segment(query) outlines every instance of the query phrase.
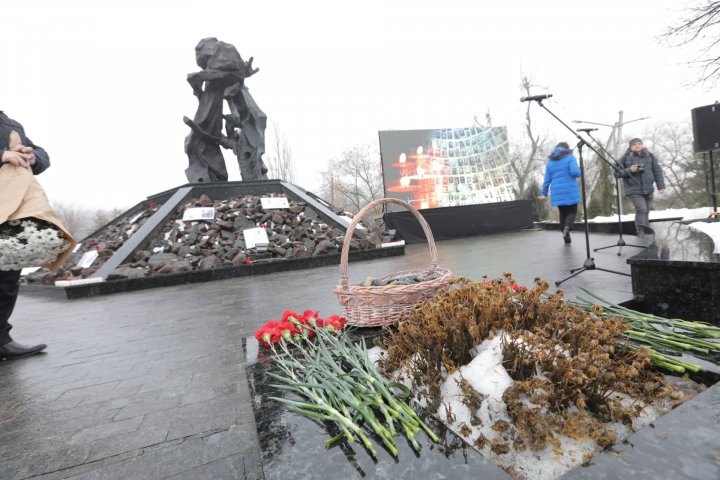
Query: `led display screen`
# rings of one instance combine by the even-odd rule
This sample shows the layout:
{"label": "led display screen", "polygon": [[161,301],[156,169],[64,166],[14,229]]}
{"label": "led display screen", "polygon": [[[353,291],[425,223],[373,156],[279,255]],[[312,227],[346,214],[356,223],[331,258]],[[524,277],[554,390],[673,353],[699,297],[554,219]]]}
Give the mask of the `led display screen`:
{"label": "led display screen", "polygon": [[379,132],[384,184],[386,197],[398,198],[406,201],[418,209],[423,209],[498,202],[515,200],[516,183],[510,166],[507,127],[472,127],[428,130],[395,130]]}

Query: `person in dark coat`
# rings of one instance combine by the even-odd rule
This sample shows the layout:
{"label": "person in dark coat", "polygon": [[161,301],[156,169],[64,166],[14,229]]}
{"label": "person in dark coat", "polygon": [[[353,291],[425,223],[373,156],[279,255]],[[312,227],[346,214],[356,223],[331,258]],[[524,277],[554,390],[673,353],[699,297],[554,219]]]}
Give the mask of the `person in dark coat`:
{"label": "person in dark coat", "polygon": [[570,233],[577,213],[577,205],[580,200],[579,188],[576,180],[581,174],[577,161],[567,143],[561,141],[553,150],[548,158],[540,199],[545,200],[550,189],[551,195],[551,205],[559,207],[560,227],[565,243],[570,245],[571,241]]}
{"label": "person in dark coat", "polygon": [[[29,169],[36,175],[48,168],[50,163],[48,154],[44,149],[34,144],[25,134],[23,126],[18,122],[9,118],[4,112],[0,111],[0,169],[6,163]],[[34,354],[40,352],[46,348],[44,344],[29,346],[22,345],[14,341],[10,335],[11,326],[9,320],[14,308],[18,293],[21,270],[14,270],[8,271],[0,270],[0,360],[20,357]],[[20,139],[21,144],[10,146],[10,140],[12,132],[16,132]]]}
{"label": "person in dark coat", "polygon": [[649,213],[652,209],[654,186],[656,184],[659,192],[664,192],[665,188],[664,176],[661,168],[655,156],[644,147],[641,139],[635,138],[630,141],[629,147],[625,153],[618,161],[620,171],[615,171],[615,176],[623,179],[625,195],[631,200],[635,209],[635,222],[637,234],[652,233],[649,224]]}

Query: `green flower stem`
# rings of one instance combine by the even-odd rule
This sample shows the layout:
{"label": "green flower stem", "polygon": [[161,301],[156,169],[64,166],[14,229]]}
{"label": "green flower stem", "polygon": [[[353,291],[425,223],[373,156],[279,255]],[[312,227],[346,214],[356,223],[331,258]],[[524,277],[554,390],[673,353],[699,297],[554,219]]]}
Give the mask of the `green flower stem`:
{"label": "green flower stem", "polygon": [[309,340],[307,330],[302,330],[303,341],[293,342],[293,351],[284,340],[274,349],[273,359],[279,370],[279,374],[267,373],[279,383],[273,387],[286,391],[290,391],[308,400],[303,402],[287,399],[276,398],[294,412],[321,421],[331,421],[337,424],[342,432],[327,441],[329,445],[344,437],[353,442],[356,434],[374,457],[377,453],[357,422],[362,419],[377,435],[392,455],[399,455],[394,441],[397,434],[396,422],[400,424],[409,441],[417,451],[421,448],[415,437],[416,433],[424,429],[433,441],[440,442],[437,437],[419,418],[409,406],[391,391],[390,385],[377,371],[374,365],[370,362],[364,345],[358,346],[351,341],[344,332],[338,332],[337,336],[321,328],[316,328],[317,337],[314,342]]}
{"label": "green flower stem", "polygon": [[629,330],[625,331],[623,336],[633,342],[624,346],[633,350],[641,348],[649,350],[654,364],[659,367],[681,373],[687,370],[698,372],[704,369],[699,365],[657,352],[652,347],[665,351],[681,354],[686,351],[718,364],[718,353],[720,353],[720,344],[706,339],[720,339],[720,328],[705,322],[694,322],[678,319],[668,319],[639,312],[613,304],[586,290],[582,290],[592,297],[592,301],[581,298],[574,302],[578,307],[591,313],[594,305],[600,305],[603,309],[600,315],[606,317],[615,316],[623,318],[630,326]]}
{"label": "green flower stem", "polygon": [[[364,345],[360,346],[350,343],[349,348],[343,349],[345,354],[344,359],[348,361],[370,385],[378,391],[385,400],[393,409],[397,413],[403,427],[408,432],[417,432],[422,428],[435,443],[439,442],[439,438],[432,431],[417,415],[408,405],[403,402],[399,402],[386,386],[387,382],[379,374],[367,355],[367,350]],[[331,336],[325,339],[336,348],[343,348],[343,346],[337,338]],[[413,443],[414,448],[417,445]]]}

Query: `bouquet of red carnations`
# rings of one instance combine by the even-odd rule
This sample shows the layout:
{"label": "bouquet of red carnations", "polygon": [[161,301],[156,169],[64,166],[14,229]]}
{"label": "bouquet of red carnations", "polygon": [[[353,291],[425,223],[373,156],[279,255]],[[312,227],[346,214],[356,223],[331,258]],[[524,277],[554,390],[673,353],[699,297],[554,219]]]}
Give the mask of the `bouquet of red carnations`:
{"label": "bouquet of red carnations", "polygon": [[285,310],[280,321],[272,320],[268,322],[255,332],[255,337],[262,345],[267,346],[278,343],[282,340],[289,342],[297,342],[304,338],[313,338],[316,334],[316,329],[320,328],[331,332],[340,330],[346,325],[346,319],[337,315],[333,315],[324,319],[319,317],[319,312],[310,310],[305,310],[304,314],[299,314],[291,310]]}

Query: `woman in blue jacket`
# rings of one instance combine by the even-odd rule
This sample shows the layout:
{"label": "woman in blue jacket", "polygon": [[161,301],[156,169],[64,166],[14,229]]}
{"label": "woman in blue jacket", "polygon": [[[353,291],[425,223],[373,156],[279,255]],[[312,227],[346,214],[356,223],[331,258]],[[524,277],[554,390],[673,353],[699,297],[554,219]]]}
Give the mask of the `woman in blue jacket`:
{"label": "woman in blue jacket", "polygon": [[567,143],[561,141],[553,150],[549,156],[545,171],[545,176],[542,188],[540,199],[544,201],[551,190],[551,206],[558,206],[560,226],[566,245],[571,243],[570,232],[577,213],[577,205],[580,200],[579,188],[576,179],[582,176],[577,161]]}

